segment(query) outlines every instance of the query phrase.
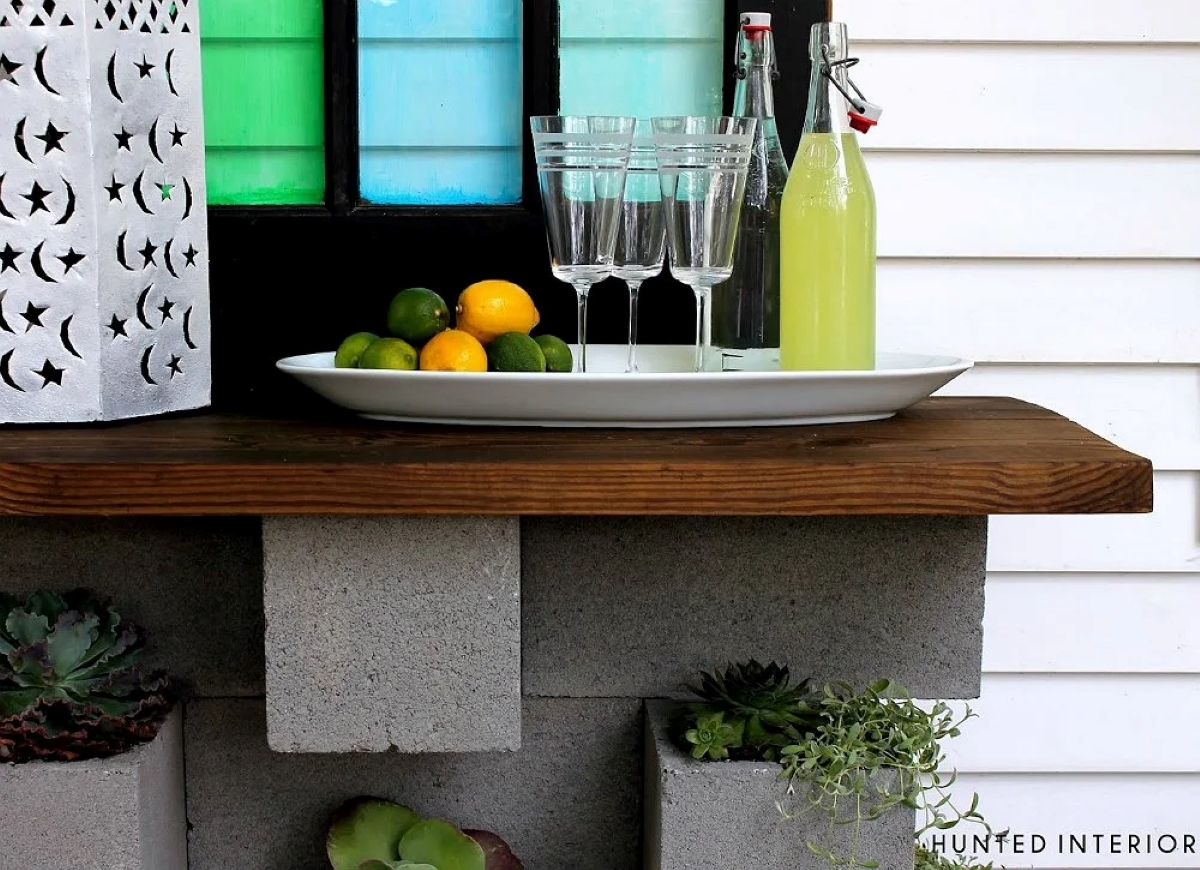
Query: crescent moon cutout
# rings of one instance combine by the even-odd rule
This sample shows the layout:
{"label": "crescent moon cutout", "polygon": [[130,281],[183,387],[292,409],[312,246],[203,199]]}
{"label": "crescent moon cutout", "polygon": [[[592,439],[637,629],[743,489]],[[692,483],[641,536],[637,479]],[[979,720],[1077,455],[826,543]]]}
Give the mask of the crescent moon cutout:
{"label": "crescent moon cutout", "polygon": [[169,239],[165,245],[164,250],[164,257],[165,265],[168,271],[173,277],[177,278],[179,277],[173,266],[171,259],[171,246],[173,243],[173,239]]}
{"label": "crescent moon cutout", "polygon": [[145,288],[140,295],[136,304],[136,315],[139,321],[148,329],[153,329],[153,327],[146,318],[145,309],[145,304],[149,293],[153,286],[152,284]]}
{"label": "crescent moon cutout", "polygon": [[185,209],[181,220],[185,220],[190,216],[193,205],[193,197],[192,190],[186,176],[183,180],[185,193]]}
{"label": "crescent moon cutout", "polygon": [[45,46],[37,53],[34,69],[38,81],[48,92],[55,95],[59,95],[59,92],[54,89],[48,82],[45,75],[44,67],[45,55],[49,46]]}
{"label": "crescent moon cutout", "polygon": [[70,183],[63,176],[62,180],[66,186],[68,200],[63,215],[54,225],[62,225],[67,223],[74,214],[76,206],[76,195]]}
{"label": "crescent moon cutout", "polygon": [[116,257],[119,264],[127,271],[135,271],[127,262],[125,247],[125,243],[127,231],[120,234],[117,240],[117,244]]}
{"label": "crescent moon cutout", "polygon": [[11,349],[0,358],[0,377],[11,388],[21,392],[26,392],[21,386],[14,381],[10,372],[11,359],[15,351],[15,349]]}
{"label": "crescent moon cutout", "polygon": [[31,262],[35,275],[43,281],[49,283],[59,283],[46,273],[41,260],[41,253],[44,243],[42,242],[36,246],[31,255]]}
{"label": "crescent moon cutout", "polygon": [[70,315],[63,321],[60,332],[60,338],[64,348],[74,356],[82,359],[81,355],[77,352],[71,342],[69,330],[73,315]]}
{"label": "crescent moon cutout", "polygon": [[[0,292],[0,328],[10,333],[14,333],[15,332],[8,324],[3,312],[3,302],[8,290],[4,290]],[[186,326],[186,316],[185,318],[185,328]],[[185,338],[186,336],[186,327],[185,329]]]}
{"label": "crescent moon cutout", "polygon": [[146,382],[153,385],[157,383],[151,376],[149,372],[149,362],[151,353],[154,348],[153,344],[144,351],[141,360],[141,373]]}
{"label": "crescent moon cutout", "polygon": [[17,124],[14,135],[14,143],[17,153],[30,164],[34,162],[30,157],[27,150],[24,135],[27,118],[24,118]]}
{"label": "crescent moon cutout", "polygon": [[169,89],[172,95],[178,96],[178,93],[173,83],[172,70],[172,62],[175,49],[171,49],[168,53],[165,60],[165,71]]}
{"label": "crescent moon cutout", "polygon": [[2,189],[6,174],[0,174],[0,215],[15,220],[15,216],[10,212],[3,202],[2,195]]}
{"label": "crescent moon cutout", "polygon": [[198,346],[192,340],[190,333],[190,318],[192,314],[193,308],[189,307],[186,311],[183,318],[183,334],[185,342],[189,349],[195,350]]}
{"label": "crescent moon cutout", "polygon": [[133,187],[133,191],[135,200],[140,209],[145,213],[149,215],[155,214],[147,206],[141,188],[144,175],[144,170],[136,177]]}
{"label": "crescent moon cutout", "polygon": [[157,129],[160,119],[156,119],[149,130],[148,137],[148,142],[149,148],[152,154],[159,163],[164,163],[159,153],[157,141]]}
{"label": "crescent moon cutout", "polygon": [[123,103],[123,99],[117,87],[115,66],[116,64],[116,53],[114,52],[109,62],[107,76],[109,88],[111,93],[118,101]]}

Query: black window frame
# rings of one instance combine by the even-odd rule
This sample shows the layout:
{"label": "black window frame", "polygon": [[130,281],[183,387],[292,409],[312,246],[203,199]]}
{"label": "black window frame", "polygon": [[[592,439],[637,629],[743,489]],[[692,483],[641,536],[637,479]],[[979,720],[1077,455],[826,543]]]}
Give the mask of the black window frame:
{"label": "black window frame", "polygon": [[[316,400],[274,372],[274,361],[286,355],[332,349],[344,335],[361,330],[380,331],[388,300],[405,286],[431,286],[452,303],[457,291],[474,280],[497,276],[517,281],[531,291],[542,315],[541,328],[574,339],[574,294],[549,275],[529,130],[523,130],[522,202],[503,206],[399,206],[368,203],[359,195],[358,54],[357,0],[324,0],[326,197],[324,204],[307,206],[212,206],[209,210],[213,346],[214,408],[229,410],[273,410],[309,406]],[[812,23],[827,19],[827,0],[726,0],[724,71],[726,112],[731,109],[734,86],[734,42],[740,13],[752,10],[773,13],[782,78],[776,83],[777,119],[788,160],[794,153],[803,119],[809,80],[807,36]],[[524,116],[557,113],[559,100],[559,0],[523,0]],[[646,283],[638,332],[643,343],[688,343],[692,340],[691,291],[667,277]],[[589,336],[590,341],[624,342],[627,298],[620,282],[600,286],[590,299]]]}

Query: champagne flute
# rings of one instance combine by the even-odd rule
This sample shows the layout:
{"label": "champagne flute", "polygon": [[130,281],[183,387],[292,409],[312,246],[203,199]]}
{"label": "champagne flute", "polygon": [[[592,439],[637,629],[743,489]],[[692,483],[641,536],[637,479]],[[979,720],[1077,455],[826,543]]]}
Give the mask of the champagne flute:
{"label": "champagne flute", "polygon": [[626,282],[630,293],[629,322],[629,345],[626,373],[638,372],[636,361],[638,294],[643,281],[662,273],[665,257],[665,231],[661,191],[651,124],[641,119],[637,124],[630,157],[615,251],[613,275]]}
{"label": "champagne flute", "polygon": [[534,116],[531,125],[553,276],[575,288],[577,299],[577,336],[576,371],[587,371],[587,297],[592,286],[611,276],[627,169],[636,119],[622,116]]}
{"label": "champagne flute", "polygon": [[757,122],[755,118],[709,117],[656,117],[652,122],[665,217],[666,233],[673,277],[693,288],[696,299],[696,341],[694,371],[702,372],[711,341],[711,321],[708,305],[711,288],[731,277],[738,226],[752,143]]}

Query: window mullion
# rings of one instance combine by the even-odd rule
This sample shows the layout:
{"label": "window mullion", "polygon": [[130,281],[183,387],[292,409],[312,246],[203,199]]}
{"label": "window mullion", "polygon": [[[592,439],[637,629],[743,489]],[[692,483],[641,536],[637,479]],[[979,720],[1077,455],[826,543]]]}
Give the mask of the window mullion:
{"label": "window mullion", "polygon": [[334,214],[346,214],[359,203],[359,99],[358,74],[357,0],[325,0],[325,87],[327,206]]}

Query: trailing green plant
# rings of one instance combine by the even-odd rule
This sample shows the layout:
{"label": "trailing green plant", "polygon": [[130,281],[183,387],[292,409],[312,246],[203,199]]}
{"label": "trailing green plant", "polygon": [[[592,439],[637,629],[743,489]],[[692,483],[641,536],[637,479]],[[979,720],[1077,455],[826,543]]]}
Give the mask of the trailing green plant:
{"label": "trailing green plant", "polygon": [[914,870],[1002,870],[1002,868],[995,868],[992,863],[980,864],[968,859],[951,859],[918,843],[915,852]]}
{"label": "trailing green plant", "polygon": [[523,870],[523,865],[504,840],[492,832],[476,830],[461,830],[449,822],[438,819],[424,819],[406,806],[381,798],[358,797],[344,803],[332,813],[326,833],[326,850],[333,870],[508,870]]}
{"label": "trailing green plant", "polygon": [[[809,841],[808,848],[834,865],[874,868],[878,863],[857,854],[861,826],[902,805],[919,812],[918,836],[930,830],[946,830],[965,820],[988,827],[978,809],[978,795],[964,812],[955,808],[948,793],[956,775],[943,773],[942,741],[959,736],[962,723],[975,716],[969,707],[959,715],[939,701],[927,709],[916,703],[904,688],[883,679],[859,691],[843,681],[825,686],[821,692],[810,692],[808,679],[792,688],[787,668],[773,663],[765,668],[754,661],[702,676],[699,687],[688,687],[700,697],[674,725],[675,741],[696,759],[776,761],[781,765],[780,778],[788,783],[778,807],[786,819],[817,812],[828,820],[825,842]],[[849,854],[840,854],[832,845],[838,827],[851,826]]]}
{"label": "trailing green plant", "polygon": [[176,696],[171,683],[163,673],[142,674],[139,662],[146,642],[142,631],[93,593],[79,588],[61,595],[46,591],[35,592],[23,602],[0,594],[0,761],[75,760],[116,755],[155,738]]}

